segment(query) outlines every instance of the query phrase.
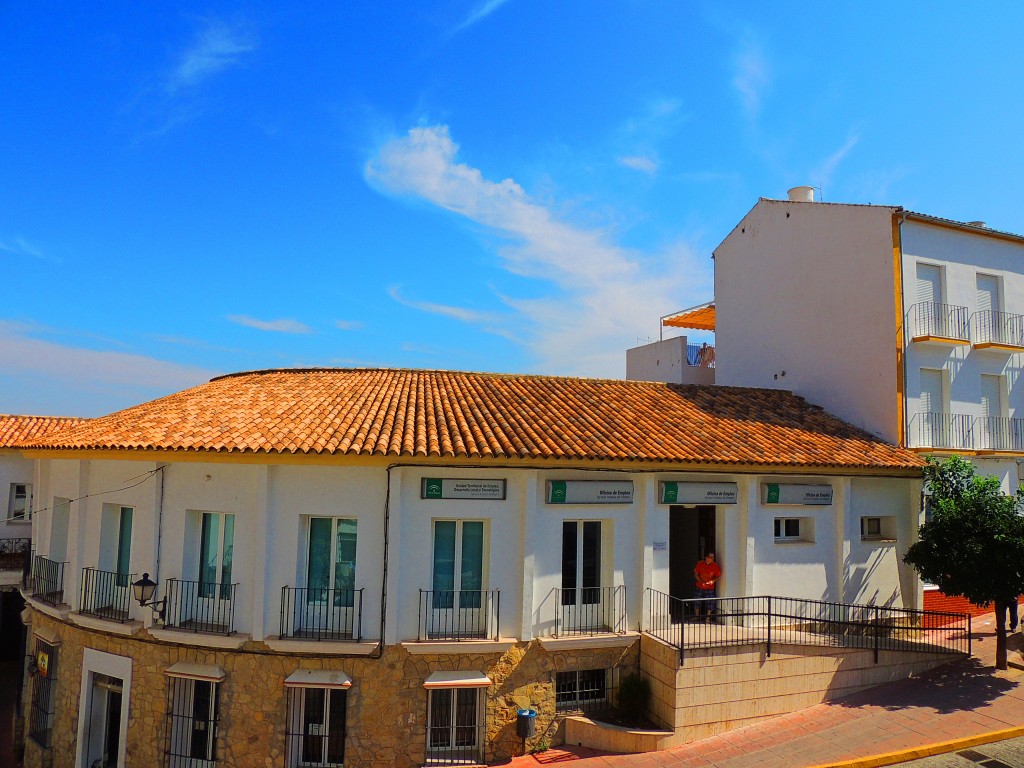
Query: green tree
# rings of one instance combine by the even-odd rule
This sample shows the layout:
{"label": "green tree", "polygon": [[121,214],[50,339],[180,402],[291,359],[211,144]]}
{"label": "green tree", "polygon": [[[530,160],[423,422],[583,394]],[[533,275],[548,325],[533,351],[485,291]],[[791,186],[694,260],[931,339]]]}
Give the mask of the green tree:
{"label": "green tree", "polygon": [[996,667],[1005,670],[1007,665],[1005,607],[1024,592],[1024,518],[1020,515],[1024,506],[1024,491],[1020,487],[1013,496],[1003,495],[998,478],[977,475],[974,466],[956,455],[944,461],[929,458],[925,476],[932,503],[932,518],[920,528],[919,539],[908,550],[903,560],[915,568],[923,580],[935,584],[947,595],[964,597],[982,609],[994,604],[997,623]]}

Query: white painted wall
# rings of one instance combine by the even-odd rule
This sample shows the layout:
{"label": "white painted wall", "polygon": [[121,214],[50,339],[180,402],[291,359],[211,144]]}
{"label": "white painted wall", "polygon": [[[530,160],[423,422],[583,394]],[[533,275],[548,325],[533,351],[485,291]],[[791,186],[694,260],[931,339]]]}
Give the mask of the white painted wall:
{"label": "white painted wall", "polygon": [[834,414],[894,443],[898,439],[894,266],[890,208],[761,200],[715,250],[716,384],[788,389]]}
{"label": "white painted wall", "polygon": [[628,349],[626,353],[626,380],[653,381],[680,384],[711,385],[715,383],[715,368],[689,365],[687,354],[687,336],[678,336]]}

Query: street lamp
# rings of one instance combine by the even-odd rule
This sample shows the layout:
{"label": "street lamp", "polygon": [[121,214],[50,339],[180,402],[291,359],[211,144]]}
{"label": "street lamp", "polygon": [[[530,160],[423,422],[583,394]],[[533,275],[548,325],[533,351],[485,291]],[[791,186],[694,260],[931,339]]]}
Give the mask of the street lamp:
{"label": "street lamp", "polygon": [[166,608],[166,597],[159,601],[153,600],[157,584],[149,578],[149,573],[143,573],[142,578],[132,584],[133,593],[134,597],[142,607],[150,607],[162,623],[164,619]]}

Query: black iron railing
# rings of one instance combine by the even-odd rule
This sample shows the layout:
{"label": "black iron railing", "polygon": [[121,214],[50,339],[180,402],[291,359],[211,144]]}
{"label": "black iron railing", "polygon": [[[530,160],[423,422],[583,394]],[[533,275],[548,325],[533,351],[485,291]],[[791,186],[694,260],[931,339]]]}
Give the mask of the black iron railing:
{"label": "black iron railing", "polygon": [[33,560],[31,578],[30,576],[32,597],[50,605],[57,606],[63,603],[64,594],[64,573],[65,563],[52,560],[42,556],[36,555]]}
{"label": "black iron railing", "polygon": [[84,568],[82,574],[82,583],[80,612],[86,614],[123,623],[128,620],[132,594],[132,584],[135,574],[112,572],[89,568]]}
{"label": "black iron railing", "polygon": [[418,641],[435,640],[458,641],[464,640],[499,639],[500,589],[488,590],[419,590],[419,620]]}
{"label": "black iron railing", "polygon": [[555,707],[557,712],[574,713],[581,713],[585,715],[597,716],[611,712],[617,708],[619,699],[618,694],[619,668],[609,668],[570,670],[555,673]]}
{"label": "black iron railing", "polygon": [[964,414],[932,412],[914,414],[909,425],[913,447],[971,450],[977,448],[976,441],[975,417]]}
{"label": "black iron railing", "polygon": [[687,343],[687,365],[697,367],[715,368],[715,346],[706,344],[695,344]]}
{"label": "black iron railing", "polygon": [[973,344],[999,345],[1017,347],[1024,347],[1024,316],[990,310],[978,311],[973,315],[974,335]]}
{"label": "black iron railing", "polygon": [[948,339],[959,341],[969,341],[969,315],[966,307],[930,302],[923,302],[911,306],[912,338],[917,339],[931,338]]}
{"label": "black iron railing", "polygon": [[911,651],[970,655],[970,614],[929,611],[768,596],[679,599],[653,589],[647,589],[648,614],[646,632],[679,649],[682,658],[686,650],[754,644],[765,644],[769,656],[775,644],[853,647],[873,650],[876,663],[880,651]]}
{"label": "black iron railing", "polygon": [[584,635],[606,633],[624,633],[626,629],[626,588],[622,585],[611,587],[602,587],[567,589],[556,588],[554,592],[555,614],[553,636]]}
{"label": "black iron railing", "polygon": [[351,590],[320,588],[300,588],[282,587],[280,637],[319,640],[361,640],[361,621],[363,589]]}
{"label": "black iron railing", "polygon": [[229,635],[234,632],[233,613],[237,584],[226,584],[168,579],[166,583],[166,615],[165,626],[192,631],[198,633],[221,634]]}
{"label": "black iron railing", "polygon": [[31,538],[11,538],[9,539],[0,539],[0,571],[24,571],[26,557],[31,553]]}

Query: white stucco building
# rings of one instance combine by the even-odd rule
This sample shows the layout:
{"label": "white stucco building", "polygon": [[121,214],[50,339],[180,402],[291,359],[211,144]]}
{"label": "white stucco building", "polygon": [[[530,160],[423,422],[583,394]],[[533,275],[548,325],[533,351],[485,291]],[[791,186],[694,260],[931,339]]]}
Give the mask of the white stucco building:
{"label": "white stucco building", "polygon": [[[91,766],[96,758],[120,767],[130,752],[141,765],[308,765],[445,764],[509,756],[517,747],[515,709],[535,705],[543,729],[583,695],[606,696],[620,672],[643,671],[640,646],[661,598],[693,596],[693,565],[707,551],[715,551],[724,569],[719,596],[772,595],[913,609],[921,606],[920,584],[901,558],[918,525],[921,461],[793,396],[769,389],[674,387],[653,383],[397,370],[263,371],[229,377],[37,440],[22,455],[35,464],[34,562],[27,611],[39,670],[27,710],[27,763]],[[157,611],[131,600],[131,587],[145,573],[156,586]],[[676,696],[657,715],[672,734]],[[751,721],[769,710],[752,706],[729,720]]]}
{"label": "white stucco building", "polygon": [[[928,454],[957,453],[971,458],[983,473],[997,475],[1009,492],[1023,479],[1018,467],[1024,455],[1024,388],[1018,386],[1024,339],[1024,237],[991,229],[982,222],[957,222],[889,206],[814,202],[810,188],[794,188],[788,201],[761,198],[715,250],[715,295],[710,303],[666,317],[663,325],[714,330],[716,351],[715,384],[787,389],[888,441]],[[706,380],[707,372],[683,365],[670,379],[659,374],[665,367],[644,362],[652,356],[667,359],[680,341],[672,339],[630,352],[627,378],[687,381]]]}

